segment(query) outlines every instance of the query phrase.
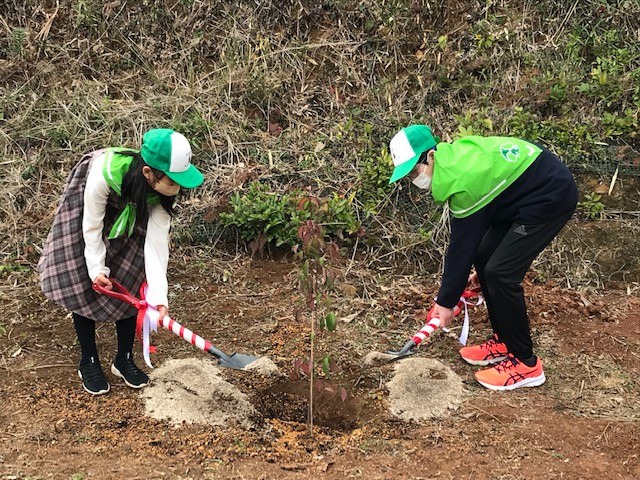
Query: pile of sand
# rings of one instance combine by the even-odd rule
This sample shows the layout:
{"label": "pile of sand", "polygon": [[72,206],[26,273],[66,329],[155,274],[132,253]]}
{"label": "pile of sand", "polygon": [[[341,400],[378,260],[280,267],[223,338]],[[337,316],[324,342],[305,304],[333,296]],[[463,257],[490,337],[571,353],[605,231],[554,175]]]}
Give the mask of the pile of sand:
{"label": "pile of sand", "polygon": [[242,370],[247,371],[258,374],[263,376],[272,377],[279,377],[283,375],[279,370],[275,363],[267,357],[261,357],[256,360],[245,366]]}
{"label": "pile of sand", "polygon": [[396,360],[398,360],[398,356],[385,353],[381,352],[372,351],[365,356],[363,360],[363,365],[372,367],[381,366]]}
{"label": "pile of sand", "polygon": [[248,429],[253,425],[251,420],[255,415],[255,410],[245,394],[223,379],[220,368],[211,359],[177,359],[168,361],[150,373],[151,384],[142,391],[141,395],[145,403],[145,414],[155,419],[168,421],[172,424],[192,423],[216,426],[223,426],[235,422]]}
{"label": "pile of sand", "polygon": [[460,377],[448,367],[436,360],[424,358],[405,358],[396,363],[392,380],[387,383],[391,415],[405,421],[415,421],[420,422],[444,417],[456,410],[462,401],[465,391]]}

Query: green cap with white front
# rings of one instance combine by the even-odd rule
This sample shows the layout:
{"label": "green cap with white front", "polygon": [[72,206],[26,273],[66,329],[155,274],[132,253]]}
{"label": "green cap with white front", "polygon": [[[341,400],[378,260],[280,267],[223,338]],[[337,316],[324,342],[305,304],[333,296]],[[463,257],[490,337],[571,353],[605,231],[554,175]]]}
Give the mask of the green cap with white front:
{"label": "green cap with white front", "polygon": [[392,183],[404,177],[410,173],[418,162],[422,153],[435,147],[439,141],[439,137],[434,137],[430,128],[425,125],[412,125],[402,129],[394,136],[390,142],[390,151],[395,169],[388,183]]}
{"label": "green cap with white front", "polygon": [[203,183],[203,174],[191,163],[192,151],[189,142],[183,135],[170,129],[152,129],[143,136],[141,155],[147,165],[163,172],[176,183],[185,188],[194,188]]}

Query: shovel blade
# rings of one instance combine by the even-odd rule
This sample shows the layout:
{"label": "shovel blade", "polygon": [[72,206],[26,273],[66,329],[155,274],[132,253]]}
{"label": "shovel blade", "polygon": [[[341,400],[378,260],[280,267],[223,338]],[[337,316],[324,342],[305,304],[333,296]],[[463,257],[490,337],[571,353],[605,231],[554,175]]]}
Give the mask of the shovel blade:
{"label": "shovel blade", "polygon": [[252,363],[261,358],[244,354],[234,353],[227,356],[223,356],[219,357],[219,365],[223,367],[235,369],[242,370],[247,366]]}
{"label": "shovel blade", "polygon": [[234,369],[243,370],[245,367],[259,359],[261,357],[257,357],[244,354],[234,353],[230,355],[227,354],[213,346],[210,346],[207,351],[218,359],[220,366]]}
{"label": "shovel blade", "polygon": [[235,353],[225,358],[219,358],[219,365],[224,367],[242,370],[247,366],[260,358],[244,354]]}
{"label": "shovel blade", "polygon": [[403,357],[412,355],[415,351],[416,344],[413,340],[409,340],[402,348],[401,350],[397,351],[389,351],[385,352],[389,355],[392,355],[398,358],[402,358]]}

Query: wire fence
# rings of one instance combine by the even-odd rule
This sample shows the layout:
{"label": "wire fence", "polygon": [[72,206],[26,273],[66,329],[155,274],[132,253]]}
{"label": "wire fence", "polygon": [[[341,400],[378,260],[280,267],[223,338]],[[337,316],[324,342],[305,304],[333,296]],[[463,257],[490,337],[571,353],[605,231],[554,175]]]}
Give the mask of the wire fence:
{"label": "wire fence", "polygon": [[567,164],[572,171],[604,175],[612,175],[616,173],[625,175],[636,176],[640,176],[640,152],[628,145],[607,145],[594,149],[591,155],[572,159],[566,160]]}

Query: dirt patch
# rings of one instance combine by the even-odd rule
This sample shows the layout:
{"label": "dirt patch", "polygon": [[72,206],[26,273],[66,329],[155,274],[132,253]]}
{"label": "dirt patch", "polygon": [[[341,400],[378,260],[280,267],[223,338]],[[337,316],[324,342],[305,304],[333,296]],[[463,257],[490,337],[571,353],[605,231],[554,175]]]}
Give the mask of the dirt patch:
{"label": "dirt patch", "polygon": [[250,428],[255,411],[245,394],[224,379],[213,361],[201,359],[180,359],[168,361],[153,371],[150,376],[152,382],[150,386],[143,390],[141,395],[145,403],[145,414],[157,420],[165,420],[175,426],[188,423],[223,426],[236,422],[244,428]]}
{"label": "dirt patch", "polygon": [[[231,478],[281,479],[292,478],[456,478],[493,479],[498,471],[503,478],[565,478],[570,479],[639,478],[640,370],[640,299],[626,292],[606,291],[602,295],[568,288],[534,277],[524,283],[536,351],[543,360],[548,379],[542,387],[498,395],[486,391],[473,380],[474,369],[459,359],[457,339],[441,333],[433,335],[417,356],[374,367],[362,365],[367,352],[398,349],[421,324],[437,286],[425,277],[393,278],[374,270],[352,271],[353,283],[366,286],[359,295],[334,298],[339,318],[365,312],[338,324],[338,335],[318,335],[318,347],[335,355],[337,369],[328,382],[347,388],[348,398],[343,402],[337,393],[314,391],[315,438],[307,436],[308,378],[292,381],[289,377],[295,359],[306,358],[309,326],[296,320],[291,309],[298,287],[282,265],[276,262],[230,261],[207,257],[206,264],[190,259],[173,259],[171,284],[184,286],[173,290],[172,311],[190,327],[227,351],[237,350],[272,359],[287,377],[273,377],[232,369],[217,369],[213,359],[166,331],[154,335],[156,372],[175,359],[203,359],[205,373],[213,373],[241,391],[254,409],[251,429],[231,418],[226,426],[185,422],[177,425],[145,415],[147,391],[131,390],[106,370],[112,386],[110,394],[93,399],[83,391],[75,370],[78,352],[72,323],[61,310],[44,302],[34,280],[24,274],[3,279],[0,289],[5,295],[6,333],[0,332],[0,396],[6,404],[0,419],[0,478],[174,478],[178,479]],[[398,365],[436,378],[441,374],[410,366],[423,355],[441,361],[457,373],[468,392],[454,414],[419,423],[402,421],[389,414],[390,392],[386,385]],[[472,309],[471,343],[484,340],[491,332],[483,305]],[[98,346],[105,365],[117,347],[112,324],[98,327]],[[425,392],[415,399],[419,409],[444,396],[442,392]],[[190,407],[189,414],[212,407],[214,393],[198,393],[206,403]],[[215,273],[219,271],[233,272],[225,283]],[[199,375],[191,366],[181,376]],[[411,390],[420,391],[413,373]],[[179,386],[196,391],[201,384]],[[282,282],[268,285],[276,276]]]}
{"label": "dirt patch", "polygon": [[[348,395],[346,399],[342,400],[338,392],[332,388],[331,390],[321,389],[314,389],[314,424],[334,430],[343,431],[351,431],[369,422],[373,419],[384,415],[380,406],[371,397]],[[283,380],[253,395],[253,400],[256,410],[260,412],[265,419],[276,419],[290,422],[307,423],[309,400],[310,395],[308,381],[299,381]]]}
{"label": "dirt patch", "polygon": [[458,408],[465,393],[461,378],[448,367],[436,360],[424,358],[409,358],[398,362],[395,367],[393,379],[388,383],[390,411],[393,416],[405,421],[414,421],[421,422],[429,420],[442,418]]}

